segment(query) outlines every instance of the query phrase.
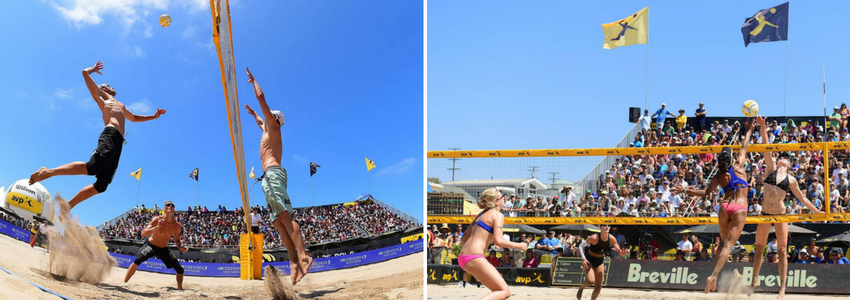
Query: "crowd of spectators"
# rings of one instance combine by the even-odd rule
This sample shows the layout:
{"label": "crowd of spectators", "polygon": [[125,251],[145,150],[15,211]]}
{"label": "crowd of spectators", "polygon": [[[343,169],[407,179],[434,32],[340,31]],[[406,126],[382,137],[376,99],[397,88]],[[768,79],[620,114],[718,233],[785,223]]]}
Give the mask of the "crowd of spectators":
{"label": "crowd of spectators", "polygon": [[0,219],[1,219],[23,229],[28,229],[31,225],[31,221],[17,218],[6,214],[7,213],[1,212],[0,213]]}
{"label": "crowd of spectators", "polygon": [[[543,196],[523,198],[510,196],[503,208],[506,216],[620,216],[665,217],[716,216],[719,208],[718,201],[723,199],[722,186],[703,198],[670,193],[670,187],[681,185],[704,189],[709,182],[717,162],[715,153],[698,154],[665,154],[627,155],[616,157],[615,162],[597,179],[592,189],[580,191],[567,187],[556,197]],[[677,117],[667,111],[664,106],[651,116],[647,109],[639,122],[641,129],[629,147],[717,146],[740,145],[746,134],[745,124],[726,120],[705,124],[705,109],[702,103],[697,111],[697,128],[688,125],[683,109]],[[850,184],[847,167],[850,162],[850,150],[830,150],[830,182],[825,182],[823,151],[791,151],[789,174],[795,176],[804,195],[822,212],[826,209],[825,194],[830,193],[831,212],[844,213],[850,202]],[[849,111],[843,103],[840,108],[836,107],[825,128],[818,120],[807,120],[798,125],[792,120],[767,119],[767,136],[762,137],[756,124],[749,144],[760,144],[764,141],[771,144],[850,141],[847,124]],[[746,179],[750,186],[748,211],[749,215],[760,215],[763,202],[762,186],[766,168],[764,155],[778,156],[780,152],[748,152],[745,158]],[[788,194],[785,200],[786,214],[802,214],[811,213],[794,195]],[[659,126],[653,128],[650,121],[654,115]],[[676,122],[665,120],[664,116],[675,116]]]}
{"label": "crowd of spectators", "polygon": [[[357,202],[353,205],[337,205],[317,206],[293,209],[292,216],[301,228],[305,243],[309,245],[348,240],[361,237],[371,237],[393,232],[402,231],[416,225],[377,204],[371,202]],[[207,207],[188,207],[186,211],[175,211],[175,219],[182,224],[181,232],[182,244],[189,247],[207,248],[220,247],[238,247],[240,233],[246,232],[243,212],[240,207],[229,211],[224,205],[210,211]],[[142,241],[141,232],[154,217],[163,213],[157,205],[149,209],[143,206],[132,210],[129,214],[110,223],[105,223],[100,230],[101,237],[105,239],[122,238],[137,242]],[[284,247],[282,240],[272,224],[268,207],[255,207],[262,218],[260,225],[260,232],[265,234],[265,249]]]}
{"label": "crowd of spectators", "polygon": [[[585,239],[580,236],[569,233],[556,233],[552,231],[543,236],[537,236],[530,234],[517,234],[512,238],[506,234],[505,238],[518,242],[525,242],[528,246],[526,250],[504,249],[491,244],[485,252],[487,260],[496,267],[514,267],[533,268],[538,266],[544,256],[548,256],[548,261],[555,257],[574,258],[581,257],[578,248]],[[625,236],[619,231],[617,226],[613,226],[609,234],[622,248],[630,250],[625,258],[612,251],[606,254],[612,258],[620,259],[670,260],[679,261],[714,261],[722,241],[717,237],[709,243],[704,243],[695,235],[683,234],[677,244],[674,254],[668,255],[662,252],[658,242],[651,233],[645,233],[636,245],[628,243]],[[455,259],[461,250],[462,227],[458,225],[457,231],[452,232],[451,227],[445,224],[440,229],[435,225],[430,229],[429,256],[429,264],[457,264]],[[845,250],[839,247],[823,248],[815,244],[815,239],[811,239],[809,244],[804,246],[790,245],[786,257],[789,263],[850,264],[850,259],[844,258]],[[755,257],[755,250],[749,250],[738,242],[726,259],[730,262],[752,262]],[[771,237],[765,248],[762,258],[765,263],[777,263],[780,256],[775,237]]]}

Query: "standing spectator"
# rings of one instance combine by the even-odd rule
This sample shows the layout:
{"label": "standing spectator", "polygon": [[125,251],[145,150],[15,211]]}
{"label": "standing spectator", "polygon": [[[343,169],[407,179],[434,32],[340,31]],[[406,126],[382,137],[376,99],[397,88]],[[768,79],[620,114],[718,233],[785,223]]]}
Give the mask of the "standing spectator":
{"label": "standing spectator", "polygon": [[644,109],[644,115],[639,118],[639,124],[641,129],[644,136],[648,134],[650,132],[651,128],[651,118],[648,114],[648,109]]}
{"label": "standing spectator", "polygon": [[630,247],[626,245],[626,240],[625,236],[621,233],[619,233],[619,230],[617,226],[612,226],[611,229],[611,235],[617,240],[618,246],[619,244],[621,248],[627,248]]}
{"label": "standing spectator", "polygon": [[693,249],[693,245],[690,241],[688,237],[688,234],[682,232],[681,236],[682,240],[678,242],[677,250],[681,250],[683,253],[685,258],[688,258]]}
{"label": "standing spectator", "polygon": [[669,115],[675,118],[676,116],[668,111],[666,108],[666,104],[662,102],[661,108],[654,113],[651,117],[656,117],[656,132],[657,130],[659,136],[661,135],[663,127],[665,123],[666,116]]}
{"label": "standing spectator", "polygon": [[686,127],[687,123],[687,117],[685,114],[685,109],[681,108],[680,109],[679,111],[680,115],[676,117],[676,121],[677,129],[683,129]]}
{"label": "standing spectator", "polygon": [[839,127],[841,120],[842,119],[840,114],[839,113],[839,107],[835,105],[833,113],[829,117],[829,121],[828,125],[827,132],[831,132],[833,131],[837,132],[839,131]]}
{"label": "standing spectator", "polygon": [[705,129],[705,125],[706,117],[705,119],[706,111],[704,108],[704,104],[705,103],[701,102],[699,104],[699,108],[697,109],[695,114],[698,128],[697,127],[696,132],[701,132]]}

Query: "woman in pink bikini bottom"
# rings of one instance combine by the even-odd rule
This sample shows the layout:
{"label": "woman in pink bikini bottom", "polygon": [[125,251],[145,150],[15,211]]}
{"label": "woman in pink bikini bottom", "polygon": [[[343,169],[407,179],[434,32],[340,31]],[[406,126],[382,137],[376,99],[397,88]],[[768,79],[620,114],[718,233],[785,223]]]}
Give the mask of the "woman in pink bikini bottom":
{"label": "woman in pink bikini bottom", "polygon": [[478,201],[478,206],[484,210],[475,218],[470,226],[465,231],[461,240],[462,247],[458,259],[459,264],[463,270],[469,273],[492,291],[480,299],[507,299],[511,294],[507,284],[492,264],[483,258],[487,247],[492,243],[499,247],[526,250],[527,243],[515,243],[502,239],[503,234],[504,216],[500,211],[504,204],[504,198],[495,187],[484,191]]}
{"label": "woman in pink bikini bottom", "polygon": [[[682,192],[692,196],[704,197],[715,191],[718,186],[723,186],[724,192],[724,200],[719,204],[718,221],[721,234],[724,234],[722,249],[715,259],[716,263],[712,274],[708,278],[704,292],[716,291],[716,280],[726,261],[735,243],[738,239],[746,222],[746,212],[747,194],[749,186],[746,180],[747,176],[744,166],[746,159],[746,150],[752,136],[754,126],[752,120],[745,123],[747,131],[736,159],[733,159],[732,149],[728,147],[723,148],[717,158],[716,173],[705,190],[685,189],[680,185],[671,188],[671,192],[676,193]],[[756,119],[765,119],[759,115]]]}

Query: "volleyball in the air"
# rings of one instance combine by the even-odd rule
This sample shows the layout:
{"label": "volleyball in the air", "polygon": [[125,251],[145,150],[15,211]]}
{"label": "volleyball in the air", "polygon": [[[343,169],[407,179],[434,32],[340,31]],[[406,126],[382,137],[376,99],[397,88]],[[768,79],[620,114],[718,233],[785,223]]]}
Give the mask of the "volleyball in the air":
{"label": "volleyball in the air", "polygon": [[759,110],[759,107],[756,101],[752,100],[747,100],[743,103],[742,108],[742,112],[745,116],[749,117],[753,117],[757,115]]}
{"label": "volleyball in the air", "polygon": [[171,17],[167,14],[162,14],[159,18],[158,20],[160,25],[163,27],[167,27],[170,25],[171,21]]}

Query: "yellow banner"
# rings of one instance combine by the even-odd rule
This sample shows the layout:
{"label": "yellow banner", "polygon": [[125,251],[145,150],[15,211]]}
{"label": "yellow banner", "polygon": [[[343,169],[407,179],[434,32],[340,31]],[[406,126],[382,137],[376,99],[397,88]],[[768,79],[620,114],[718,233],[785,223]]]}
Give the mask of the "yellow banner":
{"label": "yellow banner", "polygon": [[423,233],[420,233],[416,234],[404,237],[400,240],[402,244],[405,243],[418,240],[422,240],[423,238]]}
{"label": "yellow banner", "polygon": [[9,192],[6,198],[8,203],[12,206],[20,208],[30,212],[34,214],[42,214],[42,203],[35,199],[27,195],[15,192]]}
{"label": "yellow banner", "polygon": [[[581,224],[607,224],[630,225],[694,225],[717,224],[719,220],[715,217],[602,217],[505,217],[505,224],[548,225]],[[746,224],[769,223],[783,223],[812,222],[832,220],[844,221],[845,220],[850,220],[850,213],[846,214],[836,214],[831,216],[824,213],[820,214],[774,216],[747,216]],[[470,224],[476,216],[428,216],[427,223],[432,224],[446,223],[451,224]]]}
{"label": "yellow banner", "polygon": [[[690,154],[719,153],[724,146],[685,146],[683,147],[653,147],[631,148],[604,148],[570,149],[504,150],[490,150],[428,151],[428,158],[483,158],[506,157],[559,157],[582,156],[607,156],[640,155],[650,154],[654,155],[669,154]],[[784,144],[757,144],[748,146],[747,152],[804,151],[817,151],[826,149],[828,144],[830,150],[850,149],[850,143],[846,142],[839,143],[804,143]],[[735,151],[740,150],[740,145],[728,146]]]}

